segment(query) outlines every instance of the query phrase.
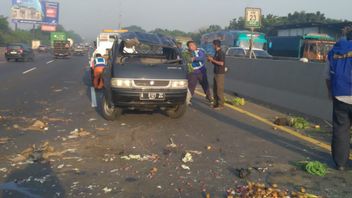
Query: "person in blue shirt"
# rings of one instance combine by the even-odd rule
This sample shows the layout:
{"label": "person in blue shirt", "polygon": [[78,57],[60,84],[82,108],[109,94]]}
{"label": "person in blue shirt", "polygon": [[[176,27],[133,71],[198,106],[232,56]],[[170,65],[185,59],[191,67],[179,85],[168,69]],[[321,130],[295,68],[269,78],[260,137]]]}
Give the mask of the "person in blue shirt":
{"label": "person in blue shirt", "polygon": [[352,27],[347,29],[346,30],[346,39],[342,39],[336,43],[328,55],[329,67],[327,70],[327,84],[331,98],[333,101],[333,125],[332,150],[332,156],[338,170],[342,171],[347,169],[350,153],[350,140],[351,136],[350,131],[352,124]]}
{"label": "person in blue shirt", "polygon": [[206,98],[211,104],[212,100],[212,96],[210,91],[209,82],[208,84],[207,70],[205,65],[207,58],[205,52],[201,49],[199,49],[194,41],[189,41],[188,43],[187,41],[188,51],[190,54],[188,66],[189,70],[188,76],[189,90],[192,96],[194,95],[195,90],[198,83],[199,82],[202,87],[205,94],[206,94]]}

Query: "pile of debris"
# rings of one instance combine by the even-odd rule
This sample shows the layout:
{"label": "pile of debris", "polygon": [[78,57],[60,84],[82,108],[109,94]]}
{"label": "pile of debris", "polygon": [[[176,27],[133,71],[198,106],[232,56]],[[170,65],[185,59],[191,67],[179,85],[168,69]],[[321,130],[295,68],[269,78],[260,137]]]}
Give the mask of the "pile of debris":
{"label": "pile of debris", "polygon": [[50,146],[49,142],[45,142],[39,146],[33,145],[19,153],[11,158],[10,157],[10,161],[14,163],[19,163],[27,161],[30,162],[40,162],[45,160],[49,160],[49,158],[54,157],[59,157],[68,152],[73,152],[73,151],[69,149],[60,152],[56,151],[55,151],[54,147]]}
{"label": "pile of debris", "polygon": [[320,129],[320,126],[318,125],[313,125],[310,123],[305,119],[301,117],[276,117],[273,123],[279,126],[287,126],[292,127],[296,129],[304,130],[309,128],[311,127],[316,129]]}
{"label": "pile of debris", "polygon": [[[247,185],[241,186],[236,187],[238,188],[232,189],[228,189],[227,192],[227,198],[288,198],[286,197],[295,198],[319,198],[319,196],[307,193],[305,189],[303,188],[298,192],[290,192],[287,190],[283,190],[279,189],[277,184],[273,184],[272,186],[266,186],[265,184],[257,183],[253,183],[249,182]],[[210,196],[207,197],[210,198]]]}

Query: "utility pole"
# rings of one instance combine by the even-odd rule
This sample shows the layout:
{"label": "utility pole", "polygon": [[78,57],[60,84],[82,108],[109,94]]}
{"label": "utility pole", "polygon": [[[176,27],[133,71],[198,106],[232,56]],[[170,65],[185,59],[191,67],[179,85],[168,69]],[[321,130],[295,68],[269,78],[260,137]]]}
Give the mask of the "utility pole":
{"label": "utility pole", "polygon": [[32,31],[32,40],[35,40],[35,24],[33,24]]}
{"label": "utility pole", "polygon": [[118,4],[119,10],[119,16],[118,29],[122,29],[122,0],[119,0],[119,6]]}

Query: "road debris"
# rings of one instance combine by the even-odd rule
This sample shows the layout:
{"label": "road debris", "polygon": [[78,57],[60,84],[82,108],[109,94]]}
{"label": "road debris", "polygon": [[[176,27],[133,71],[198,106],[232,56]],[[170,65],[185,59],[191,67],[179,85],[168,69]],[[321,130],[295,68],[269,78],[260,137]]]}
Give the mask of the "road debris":
{"label": "road debris", "polygon": [[238,173],[238,176],[242,179],[247,178],[251,173],[251,168],[240,168],[242,169],[237,169]]}
{"label": "road debris", "polygon": [[186,163],[191,162],[193,162],[192,154],[188,152],[186,153],[185,153],[182,159],[182,162]]}
{"label": "road debris", "polygon": [[156,154],[146,155],[141,155],[137,154],[139,155],[130,154],[130,155],[121,156],[120,158],[126,160],[130,160],[145,161],[152,161],[154,162],[158,160],[159,158],[160,157]]}
{"label": "road debris", "polygon": [[11,138],[5,137],[0,137],[0,144],[6,144],[10,139]]}
{"label": "road debris", "polygon": [[235,106],[235,105],[238,106],[244,106],[246,103],[245,99],[240,97],[236,97],[229,99],[230,98],[225,98],[225,102],[228,104]]}
{"label": "road debris", "polygon": [[[296,129],[300,129],[303,130],[309,128],[311,125],[308,121],[301,117],[278,117],[274,120],[274,124],[278,125],[279,126],[287,126],[292,127]],[[320,126],[319,127],[320,129]]]}
{"label": "road debris", "polygon": [[297,165],[308,173],[312,175],[320,176],[322,177],[326,175],[327,173],[327,165],[322,163],[318,161],[299,161],[301,162],[297,162]]}
{"label": "road debris", "polygon": [[61,169],[66,165],[62,164],[61,164],[56,168]]}
{"label": "road debris", "polygon": [[49,160],[50,157],[59,157],[68,152],[74,152],[74,150],[72,149],[67,149],[63,151],[59,152],[55,151],[54,147],[50,146],[48,142],[44,142],[44,143],[37,147],[36,145],[32,145],[32,146],[24,150],[20,153],[16,155],[9,159],[10,161],[14,163],[18,163],[26,161],[33,162],[39,162],[45,160]]}
{"label": "road debris", "polygon": [[106,187],[102,189],[104,192],[105,193],[109,193],[113,190],[110,188]]}
{"label": "road debris", "polygon": [[181,165],[182,169],[186,170],[190,170],[190,167],[186,165],[183,164]]}
{"label": "road debris", "polygon": [[91,133],[86,131],[82,128],[78,129],[73,130],[75,131],[71,131],[69,136],[67,137],[70,139],[74,139],[76,138],[89,136]]}
{"label": "road debris", "polygon": [[176,148],[177,146],[174,142],[172,138],[169,138],[170,144],[167,145],[168,148]]}
{"label": "road debris", "polygon": [[270,186],[266,186],[265,184],[248,182],[248,184],[246,185],[241,186],[241,185],[236,187],[235,189],[231,189],[231,188],[227,190],[227,198],[260,198],[264,197],[269,198],[286,198],[290,197],[291,198],[318,198],[320,197],[312,194],[306,193],[306,190],[303,188],[301,188],[300,192],[290,192],[286,190],[279,189],[277,184],[274,184]]}
{"label": "road debris", "polygon": [[154,168],[151,168],[147,177],[151,179],[157,174],[158,170],[156,167],[152,167]]}
{"label": "road debris", "polygon": [[0,172],[6,173],[8,170],[7,168],[0,168]]}
{"label": "road debris", "polygon": [[48,130],[48,123],[46,123],[40,120],[35,120],[30,126],[26,127],[22,127],[18,124],[13,124],[12,128],[13,127],[15,129],[23,131],[36,131],[43,132],[47,130]]}

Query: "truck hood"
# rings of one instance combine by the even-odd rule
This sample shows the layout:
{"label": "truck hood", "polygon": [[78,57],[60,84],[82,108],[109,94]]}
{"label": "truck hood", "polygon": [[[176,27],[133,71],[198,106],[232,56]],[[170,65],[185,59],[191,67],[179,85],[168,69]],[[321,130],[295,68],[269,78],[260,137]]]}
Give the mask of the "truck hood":
{"label": "truck hood", "polygon": [[123,65],[114,65],[113,74],[112,76],[116,78],[123,78],[144,79],[187,79],[187,77],[186,66],[181,65],[163,64],[152,65],[138,64],[127,64]]}

